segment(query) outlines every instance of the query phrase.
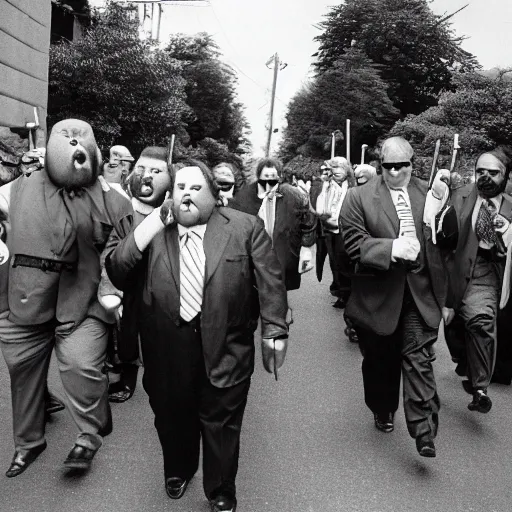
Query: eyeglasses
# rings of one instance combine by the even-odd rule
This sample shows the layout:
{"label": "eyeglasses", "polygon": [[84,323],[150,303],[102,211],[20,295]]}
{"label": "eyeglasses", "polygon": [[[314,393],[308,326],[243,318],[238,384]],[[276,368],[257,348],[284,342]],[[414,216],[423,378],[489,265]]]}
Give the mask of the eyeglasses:
{"label": "eyeglasses", "polygon": [[388,171],[394,169],[397,171],[402,169],[403,168],[408,167],[412,164],[409,160],[408,162],[399,162],[385,163],[381,163],[381,166]]}

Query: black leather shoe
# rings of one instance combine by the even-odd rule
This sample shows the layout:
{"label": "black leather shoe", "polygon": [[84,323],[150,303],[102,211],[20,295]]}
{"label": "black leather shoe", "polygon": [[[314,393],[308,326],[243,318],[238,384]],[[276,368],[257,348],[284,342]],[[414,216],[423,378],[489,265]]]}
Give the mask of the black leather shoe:
{"label": "black leather shoe", "polygon": [[487,413],[491,410],[492,406],[492,401],[484,390],[479,389],[473,392],[473,400],[468,405],[468,409],[471,411],[475,411],[483,413]]}
{"label": "black leather shoe", "polygon": [[381,431],[387,433],[391,433],[394,429],[394,422],[393,413],[389,412],[390,413],[374,413],[374,419],[376,428]]}
{"label": "black leather shoe", "polygon": [[211,512],[235,512],[237,504],[236,498],[232,498],[221,494],[216,497],[210,501]]}
{"label": "black leather shoe", "polygon": [[333,303],[332,307],[339,309],[344,309],[346,305],[345,301],[343,299],[339,298],[338,298],[335,303]]}
{"label": "black leather shoe", "polygon": [[10,478],[15,477],[19,475],[25,471],[31,463],[35,461],[38,456],[45,450],[47,446],[46,441],[44,443],[31,449],[21,449],[15,452],[13,459],[9,468],[6,473],[6,476]]}
{"label": "black leather shoe", "polygon": [[433,438],[431,434],[427,433],[422,435],[416,439],[416,444],[417,450],[420,456],[427,457],[436,457],[436,451]]}
{"label": "black leather shoe", "polygon": [[180,499],[184,494],[188,486],[189,480],[178,477],[170,477],[165,479],[165,486],[167,494],[171,499]]}
{"label": "black leather shoe", "polygon": [[97,451],[76,444],[69,453],[64,463],[64,467],[71,469],[82,470],[84,471],[89,469],[91,465],[93,459]]}

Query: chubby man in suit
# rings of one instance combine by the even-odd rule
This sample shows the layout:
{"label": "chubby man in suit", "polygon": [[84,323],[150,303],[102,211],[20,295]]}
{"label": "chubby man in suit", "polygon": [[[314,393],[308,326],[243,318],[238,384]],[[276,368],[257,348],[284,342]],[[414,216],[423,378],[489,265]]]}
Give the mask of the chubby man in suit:
{"label": "chubby man in suit", "polygon": [[488,414],[492,406],[492,401],[487,392],[493,373],[496,359],[498,305],[505,307],[507,300],[503,291],[510,290],[510,281],[503,283],[506,264],[510,266],[510,250],[507,256],[507,249],[512,242],[512,197],[504,191],[512,168],[512,147],[501,146],[481,154],[475,161],[475,182],[458,189],[449,198],[448,185],[451,176],[448,170],[439,170],[434,183],[440,192],[429,191],[429,201],[436,205],[434,212],[442,210],[437,216],[436,229],[441,239],[451,241],[447,248],[455,250],[451,259],[450,285],[443,317],[446,324],[450,324],[456,313],[464,325],[465,350],[467,362],[466,369],[468,380],[463,382],[465,390],[472,394],[472,400],[468,405],[469,410]]}
{"label": "chubby man in suit", "polygon": [[376,427],[383,432],[391,432],[394,428],[394,414],[398,407],[401,372],[403,377],[404,410],[409,433],[416,441],[417,450],[421,456],[432,457],[436,455],[434,441],[438,426],[438,413],[440,406],[432,365],[433,355],[432,346],[436,340],[443,302],[442,269],[439,261],[432,261],[436,252],[429,240],[430,234],[423,221],[427,184],[415,177],[411,177],[414,152],[409,143],[401,137],[392,137],[384,142],[381,149],[382,176],[369,181],[365,186],[350,189],[341,211],[341,222],[346,250],[356,265],[355,274],[352,279],[352,290],[346,309],[346,315],[353,323],[358,335],[363,356],[362,370],[366,404],[373,413]]}
{"label": "chubby man in suit", "polygon": [[281,268],[261,219],[229,208],[216,206],[218,192],[212,172],[201,162],[191,160],[175,164],[171,172],[172,197],[157,208],[106,258],[107,270],[114,285],[121,289],[136,272],[145,274],[140,311],[140,336],[145,369],[143,384],[148,394],[163,452],[166,490],[170,498],[181,498],[190,480],[198,469],[200,436],[203,441],[203,483],[212,511],[233,511],[236,507],[235,477],[237,472],[241,425],[254,365],[254,334],[260,316],[262,328],[262,350],[265,368],[269,371],[282,365],[287,343],[287,299]]}

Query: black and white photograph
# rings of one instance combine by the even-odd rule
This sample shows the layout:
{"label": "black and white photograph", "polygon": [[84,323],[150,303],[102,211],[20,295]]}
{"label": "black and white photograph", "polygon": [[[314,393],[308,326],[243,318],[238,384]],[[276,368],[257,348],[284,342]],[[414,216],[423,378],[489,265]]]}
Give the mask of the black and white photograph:
{"label": "black and white photograph", "polygon": [[511,512],[512,505],[512,1],[506,0],[25,0],[0,0],[0,512]]}

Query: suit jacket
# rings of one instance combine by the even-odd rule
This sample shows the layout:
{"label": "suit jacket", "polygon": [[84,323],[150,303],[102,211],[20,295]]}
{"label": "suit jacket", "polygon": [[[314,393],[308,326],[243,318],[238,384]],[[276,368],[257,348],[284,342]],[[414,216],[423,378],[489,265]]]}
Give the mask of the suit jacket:
{"label": "suit jacket", "polygon": [[440,309],[444,300],[444,271],[441,260],[435,258],[437,250],[431,245],[430,232],[423,224],[423,212],[428,184],[412,176],[408,189],[417,235],[421,245],[420,256],[420,270],[416,273],[408,272],[404,264],[391,262],[392,242],[399,234],[399,221],[391,195],[382,177],[372,180],[364,186],[351,189],[344,202],[341,212],[341,222],[346,251],[356,265],[355,274],[352,279],[352,292],[346,308],[346,314],[355,324],[381,335],[390,335],[396,330],[402,309],[405,287],[408,286],[420,313],[428,326],[434,328],[438,327],[441,318]]}
{"label": "suit jacket", "polygon": [[[233,386],[251,376],[254,366],[254,333],[261,315],[263,337],[274,338],[287,334],[286,316],[287,308],[287,297],[279,263],[271,247],[271,242],[260,219],[228,208],[221,207],[214,210],[208,222],[203,243],[206,259],[206,269],[201,320],[202,345],[207,375],[213,385],[220,388]],[[134,272],[143,272],[145,277],[140,308],[141,319],[140,330],[143,349],[153,343],[165,344],[180,322],[180,281],[178,228],[174,226],[165,229],[154,238],[144,253],[140,252],[135,243],[133,232],[119,244],[106,260],[106,268],[114,285],[122,290]],[[146,253],[148,257],[143,269],[139,265]]]}
{"label": "suit jacket", "polygon": [[[306,196],[288,184],[279,186],[276,198],[275,222],[272,240],[273,247],[283,270],[284,279],[287,291],[300,288],[301,275],[298,270],[301,246],[311,247],[315,242],[316,216],[309,210],[309,202]],[[258,182],[243,187],[230,202],[229,206],[240,211],[257,216],[263,200],[258,197]]]}
{"label": "suit jacket", "polygon": [[[475,184],[470,184],[453,191],[450,203],[453,207],[457,218],[458,240],[453,257],[449,263],[450,287],[447,302],[447,306],[457,309],[459,308],[466,292],[467,287],[471,280],[476,259],[479,243],[478,239],[472,225],[472,217],[478,194],[477,189]],[[504,192],[502,203],[500,209],[500,213],[510,220],[512,208],[512,197]]]}

